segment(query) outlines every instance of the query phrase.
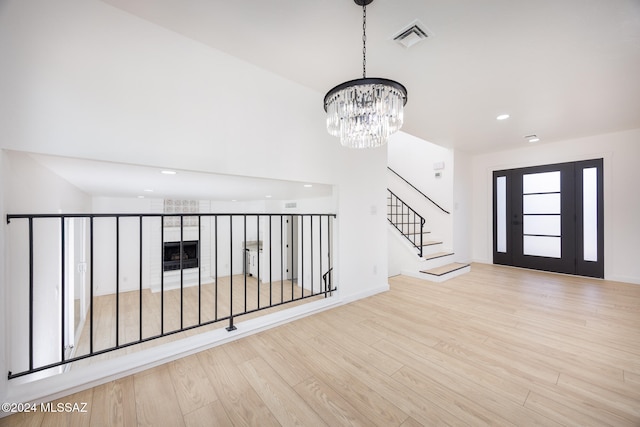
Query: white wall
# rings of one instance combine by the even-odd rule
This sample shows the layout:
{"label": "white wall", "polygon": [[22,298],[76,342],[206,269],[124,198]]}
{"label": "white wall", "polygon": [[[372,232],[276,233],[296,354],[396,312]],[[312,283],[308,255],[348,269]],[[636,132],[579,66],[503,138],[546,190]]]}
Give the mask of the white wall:
{"label": "white wall", "polygon": [[[342,298],[349,300],[388,289],[386,269],[385,186],[386,149],[359,151],[342,148],[337,140],[326,133],[322,101],[323,95],[119,10],[97,0],[4,0],[0,9],[0,50],[3,56],[0,71],[0,148],[74,157],[180,169],[330,184],[335,186],[337,197],[337,240],[335,280]],[[39,203],[4,206],[13,213],[18,208],[31,212],[56,210],[57,206]]]}
{"label": "white wall", "polygon": [[453,224],[453,237],[456,262],[470,262],[472,258],[471,252],[472,232],[472,219],[474,215],[472,208],[472,185],[473,181],[472,166],[472,157],[469,153],[455,149],[454,154],[454,174],[453,195],[454,199],[452,208]]}
{"label": "white wall", "polygon": [[11,151],[5,151],[6,166],[5,175],[3,180],[7,213],[16,214],[73,213],[79,212],[84,213],[91,211],[91,197],[41,165],[26,153]]}
{"label": "white wall", "polygon": [[636,188],[640,180],[640,169],[637,164],[640,159],[640,129],[588,137],[553,143],[526,146],[522,148],[479,155],[472,158],[473,182],[472,190],[473,198],[472,206],[473,216],[473,247],[472,258],[477,262],[492,263],[492,171],[506,169],[600,158],[604,158],[604,215],[605,275],[606,279],[640,284],[640,263],[638,263],[640,228],[640,193]]}

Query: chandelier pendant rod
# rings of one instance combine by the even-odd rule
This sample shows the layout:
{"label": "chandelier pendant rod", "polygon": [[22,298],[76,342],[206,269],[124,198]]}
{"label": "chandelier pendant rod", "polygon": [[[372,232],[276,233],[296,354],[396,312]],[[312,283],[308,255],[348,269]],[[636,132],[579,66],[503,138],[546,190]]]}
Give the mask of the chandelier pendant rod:
{"label": "chandelier pendant rod", "polygon": [[362,51],[363,55],[363,78],[366,78],[366,3],[363,3],[363,35],[362,37],[363,47]]}

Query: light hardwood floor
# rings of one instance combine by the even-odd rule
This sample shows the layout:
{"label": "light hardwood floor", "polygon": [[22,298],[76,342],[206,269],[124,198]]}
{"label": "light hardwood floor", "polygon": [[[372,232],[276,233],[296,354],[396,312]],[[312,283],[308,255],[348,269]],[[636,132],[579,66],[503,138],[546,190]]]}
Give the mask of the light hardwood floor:
{"label": "light hardwood floor", "polygon": [[[162,329],[166,333],[189,327],[227,317],[231,314],[230,307],[231,277],[218,277],[218,285],[212,284],[202,285],[200,293],[197,286],[185,287],[181,293],[179,288],[165,291],[162,302],[160,292],[153,293],[148,289],[142,290],[142,335],[143,339],[160,335]],[[119,315],[116,319],[116,294],[94,297],[93,351],[116,347],[116,324],[118,324],[118,345],[136,342],[140,339],[140,291],[121,292],[119,299]],[[311,295],[311,290],[305,289],[303,294],[302,288],[288,280],[274,281],[271,286],[262,282],[259,287],[255,277],[240,275],[234,275],[233,280],[233,315],[261,309],[262,310],[236,317],[235,322],[241,321],[300,304],[307,303],[323,296],[299,299]],[[229,320],[224,320],[180,332],[71,363],[71,369],[85,366],[105,359],[113,358],[207,331],[227,327]],[[89,339],[90,333],[89,312],[81,333],[75,356],[89,354]],[[316,283],[313,292],[317,293],[321,291]],[[164,305],[164,315],[160,314],[161,303]]]}
{"label": "light hardwood floor", "polygon": [[390,279],[390,291],[281,326],[274,329],[60,399],[59,402],[88,402],[87,414],[21,414],[0,420],[0,426],[97,425],[201,426],[222,425],[375,425],[388,426],[445,425],[468,426],[640,426],[640,286],[495,266],[473,264],[471,272],[440,284],[399,276]]}

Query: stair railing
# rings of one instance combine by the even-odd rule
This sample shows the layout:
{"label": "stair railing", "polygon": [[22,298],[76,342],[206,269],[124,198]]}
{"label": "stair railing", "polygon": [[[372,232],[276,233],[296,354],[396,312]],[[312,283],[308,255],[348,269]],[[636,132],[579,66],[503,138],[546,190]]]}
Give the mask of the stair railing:
{"label": "stair railing", "polygon": [[333,267],[330,267],[328,271],[322,275],[322,279],[324,283],[324,290],[325,298],[332,296],[333,282]]}
{"label": "stair railing", "polygon": [[418,256],[422,258],[423,252],[423,240],[425,219],[390,190],[388,188],[387,209],[387,216],[389,221],[418,251]]}
{"label": "stair railing", "polygon": [[441,211],[447,214],[450,214],[450,212],[441,207],[439,204],[434,201],[411,183],[403,177],[396,172],[396,171],[389,167],[386,168],[393,173],[406,183],[416,191],[424,197]]}

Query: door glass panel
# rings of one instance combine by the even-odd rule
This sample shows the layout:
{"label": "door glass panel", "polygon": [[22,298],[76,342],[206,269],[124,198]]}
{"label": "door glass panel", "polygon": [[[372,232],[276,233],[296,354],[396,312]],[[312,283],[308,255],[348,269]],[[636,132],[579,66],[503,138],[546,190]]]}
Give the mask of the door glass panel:
{"label": "door glass panel", "polygon": [[523,195],[523,214],[560,214],[560,193],[556,193],[552,194],[537,194]]}
{"label": "door glass panel", "polygon": [[539,173],[523,175],[523,254],[528,255],[561,258],[561,215],[560,171]]}
{"label": "door glass panel", "polygon": [[556,258],[561,258],[561,237],[523,236],[523,254],[526,255],[540,256]]}
{"label": "door glass panel", "polygon": [[561,236],[561,219],[560,215],[525,215],[523,218],[523,233],[526,235],[534,235],[557,236]]}
{"label": "door glass panel", "polygon": [[583,226],[584,248],[584,261],[598,261],[597,245],[597,229],[597,167],[583,169]]}
{"label": "door glass panel", "polygon": [[503,253],[507,253],[507,244],[506,229],[507,225],[506,210],[506,176],[497,177],[496,185],[497,209],[496,215],[497,217],[497,251]]}
{"label": "door glass panel", "polygon": [[560,171],[553,171],[551,172],[529,174],[523,175],[523,193],[527,194],[534,193],[539,193],[560,192]]}

